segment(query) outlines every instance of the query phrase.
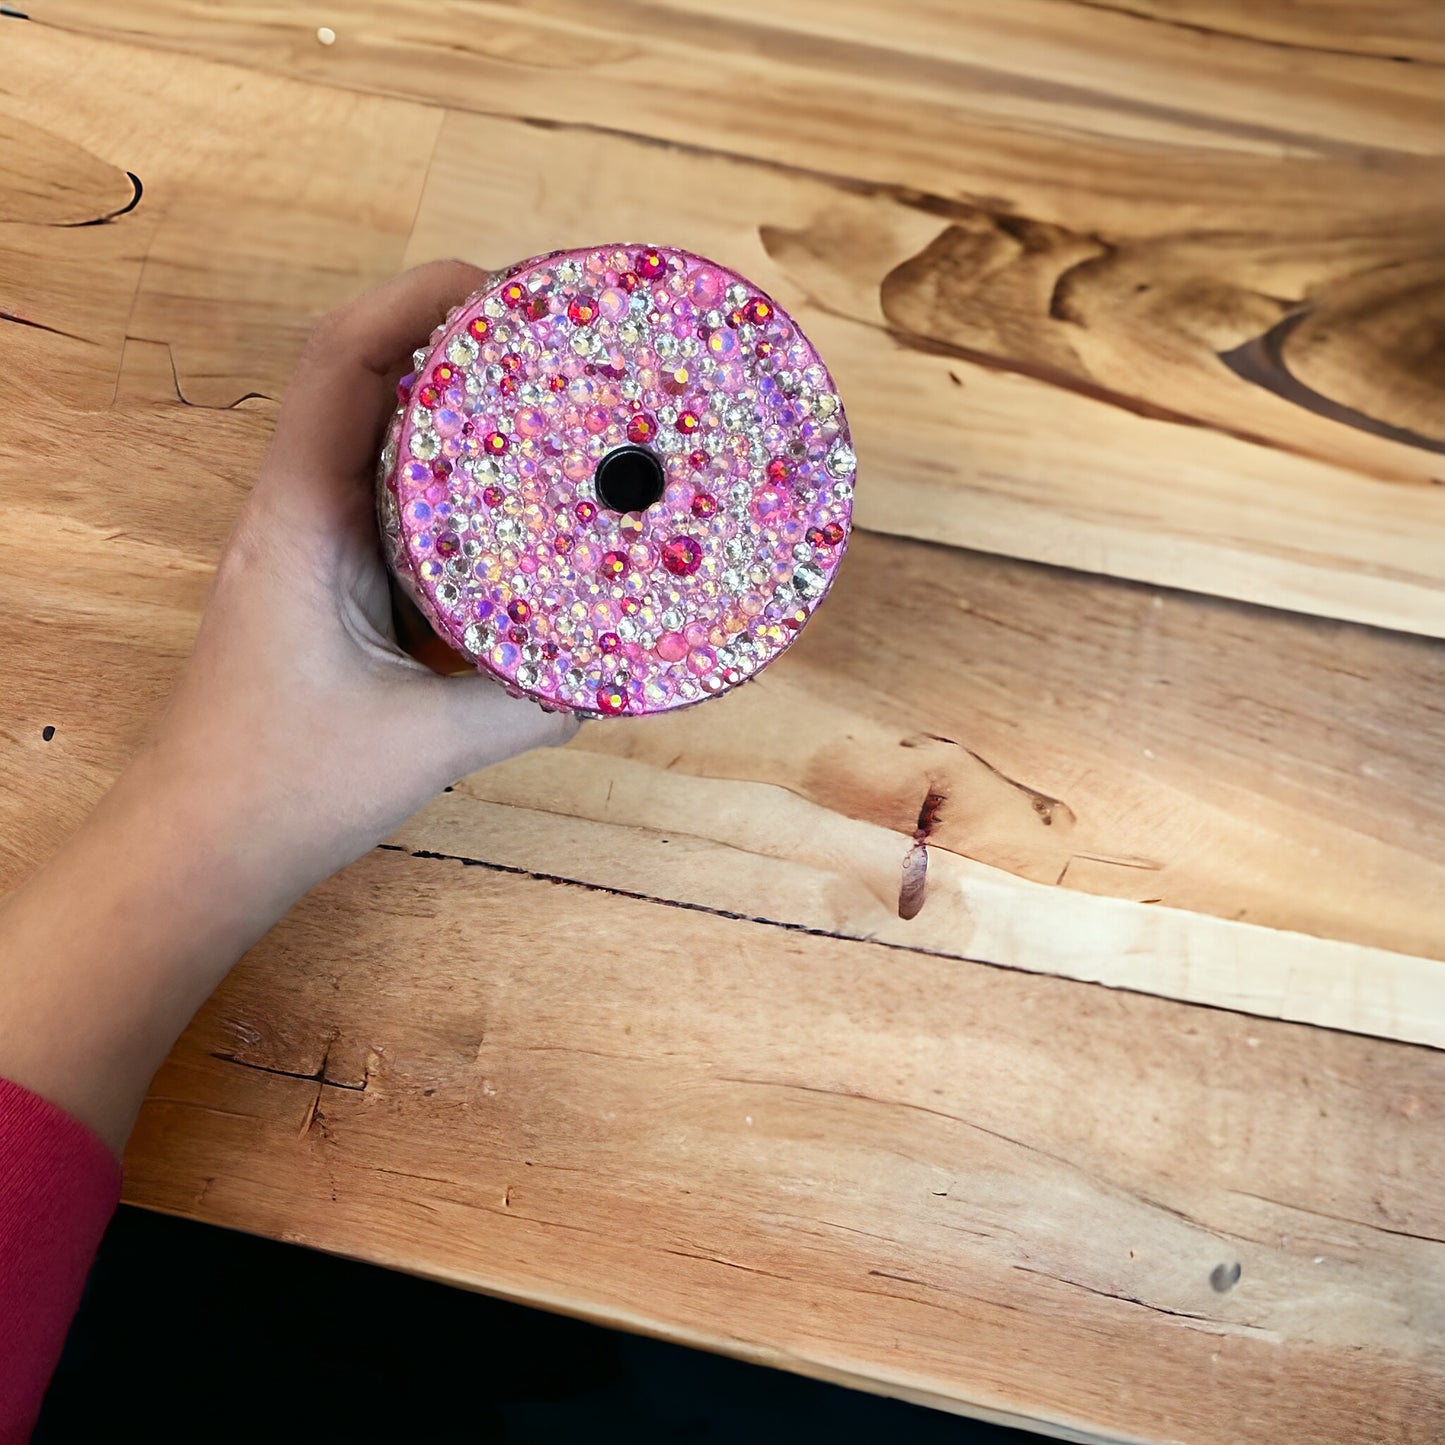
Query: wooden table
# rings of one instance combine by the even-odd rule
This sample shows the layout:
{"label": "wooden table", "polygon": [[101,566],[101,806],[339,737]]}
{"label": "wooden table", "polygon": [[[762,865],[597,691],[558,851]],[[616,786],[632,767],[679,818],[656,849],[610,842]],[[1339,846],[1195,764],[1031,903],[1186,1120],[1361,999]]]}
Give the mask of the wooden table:
{"label": "wooden table", "polygon": [[[35,0],[32,19],[0,18],[0,529],[0,807],[5,887],[29,871],[86,812],[151,723],[188,648],[218,550],[256,467],[297,348],[319,312],[402,266],[449,252],[487,264],[597,239],[646,238],[701,249],[752,275],[798,314],[838,374],[862,457],[857,538],[837,590],[792,654],[755,685],[682,716],[589,728],[566,752],[470,777],[294,911],[203,1010],[158,1079],[127,1159],[128,1199],[1074,1440],[1427,1442],[1445,1434],[1445,175],[1445,17],[1437,4],[1203,0],[537,0],[532,5]],[[930,793],[926,892],[916,917],[900,917],[902,869]],[[33,540],[70,549],[73,567],[37,569]]]}

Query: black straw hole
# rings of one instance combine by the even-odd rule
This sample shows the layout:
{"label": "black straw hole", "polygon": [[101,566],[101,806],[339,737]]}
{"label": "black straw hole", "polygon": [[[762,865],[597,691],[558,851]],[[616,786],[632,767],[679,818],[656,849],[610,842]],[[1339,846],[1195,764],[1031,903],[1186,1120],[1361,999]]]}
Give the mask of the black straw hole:
{"label": "black straw hole", "polygon": [[624,446],[609,452],[598,464],[595,474],[596,491],[602,505],[616,512],[644,512],[661,498],[665,488],[663,468],[657,457],[648,449],[638,446]]}

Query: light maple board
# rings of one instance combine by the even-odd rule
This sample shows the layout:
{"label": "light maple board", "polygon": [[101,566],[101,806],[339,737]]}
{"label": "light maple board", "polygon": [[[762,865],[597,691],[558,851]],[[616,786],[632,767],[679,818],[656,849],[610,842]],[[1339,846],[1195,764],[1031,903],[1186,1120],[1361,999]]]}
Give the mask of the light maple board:
{"label": "light maple board", "polygon": [[[1239,1441],[1263,1422],[1292,1441],[1433,1440],[1442,1424],[1445,1101],[1445,673],[1439,428],[1441,379],[1427,339],[1437,301],[1441,44],[1424,6],[1298,7],[914,4],[871,6],[332,6],[333,48],[288,8],[54,4],[0,28],[8,69],[0,119],[0,886],[12,886],[79,820],[150,726],[188,649],[218,551],[264,450],[282,386],[313,317],[369,282],[438,253],[489,263],[602,235],[654,235],[727,258],[794,306],[840,375],[867,471],[843,581],[791,654],[755,684],[686,715],[585,730],[567,750],[465,779],[297,912],[202,1013],[159,1081],[128,1159],[129,1198],[1077,1439]],[[706,52],[706,101],[684,103],[673,61]],[[926,886],[914,836],[928,815]]]}
{"label": "light maple board", "polygon": [[[843,387],[869,486],[859,494],[859,521],[880,530],[1440,636],[1445,628],[1445,371],[1432,338],[1445,321],[1445,29],[1431,5],[1314,8],[1302,23],[1294,5],[1114,6],[1070,1],[699,5],[560,0],[525,6],[353,2],[331,17],[337,43],[319,45],[310,14],[276,2],[233,13],[162,0],[117,7],[67,0],[46,7],[47,25],[117,35],[335,87],[447,106],[449,115],[418,174],[428,178],[409,257],[455,252],[496,264],[545,248],[641,234],[710,251],[774,289],[818,339]],[[259,367],[228,351],[232,394],[279,386],[286,367]],[[219,359],[191,333],[206,378]]]}

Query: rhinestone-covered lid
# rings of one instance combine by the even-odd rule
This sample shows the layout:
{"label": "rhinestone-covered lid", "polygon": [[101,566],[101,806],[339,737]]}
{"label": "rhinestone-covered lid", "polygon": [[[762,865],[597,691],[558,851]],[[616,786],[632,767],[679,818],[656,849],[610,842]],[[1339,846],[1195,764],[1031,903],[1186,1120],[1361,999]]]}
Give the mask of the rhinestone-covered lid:
{"label": "rhinestone-covered lid", "polygon": [[378,495],[388,561],[405,589],[450,646],[511,688],[553,708],[594,715],[645,714],[690,705],[747,679],[784,652],[831,585],[850,527],[855,460],[842,407],[829,371],[794,321],[766,295],[730,269],[679,249],[611,245],[538,257],[511,267],[448,316],[405,379],[381,459]]}

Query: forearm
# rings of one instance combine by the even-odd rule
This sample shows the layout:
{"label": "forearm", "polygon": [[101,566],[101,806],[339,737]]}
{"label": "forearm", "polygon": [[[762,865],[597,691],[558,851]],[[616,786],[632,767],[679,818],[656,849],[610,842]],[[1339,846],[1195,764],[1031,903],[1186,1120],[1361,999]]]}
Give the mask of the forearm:
{"label": "forearm", "polygon": [[0,1074],[57,1103],[96,1130],[119,1155],[151,1078],[181,1030],[236,959],[266,931],[293,901],[292,890],[265,856],[262,819],[240,816],[235,792],[209,786],[179,759],[150,749],[138,756],[85,825],[44,868],[0,909]]}

